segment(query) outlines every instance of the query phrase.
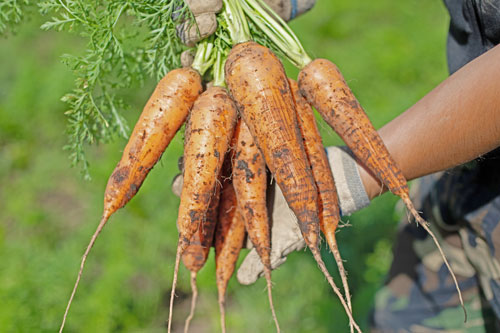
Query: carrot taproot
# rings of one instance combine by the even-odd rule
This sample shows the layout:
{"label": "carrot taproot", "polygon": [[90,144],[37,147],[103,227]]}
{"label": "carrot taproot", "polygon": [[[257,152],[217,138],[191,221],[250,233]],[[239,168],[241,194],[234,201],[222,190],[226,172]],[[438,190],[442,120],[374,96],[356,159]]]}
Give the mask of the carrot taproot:
{"label": "carrot taproot", "polygon": [[270,225],[267,210],[266,196],[267,184],[267,177],[265,161],[250,132],[246,124],[240,119],[236,127],[234,136],[236,140],[235,145],[235,155],[233,161],[233,172],[232,177],[239,208],[244,221],[247,234],[259,255],[264,266],[264,272],[267,283],[268,297],[273,318],[278,332],[280,331],[279,325],[275,311],[272,298],[271,265],[270,255],[271,251]]}
{"label": "carrot taproot", "polygon": [[104,207],[101,220],[86,249],[81,261],[79,273],[65,311],[62,323],[59,332],[63,330],[68,313],[79,283],[87,257],[97,238],[111,215],[126,204],[136,194],[149,172],[160,158],[172,139],[184,122],[192,105],[202,91],[202,85],[201,78],[197,71],[190,68],[183,68],[170,71],[165,77],[161,79],[144,108],[136,124],[124,150],[121,158],[111,175],[106,186],[104,197]]}
{"label": "carrot taproot", "polygon": [[339,251],[335,233],[340,220],[339,203],[335,184],[329,163],[316,122],[312,108],[300,93],[298,85],[296,81],[289,79],[290,88],[294,99],[297,115],[298,122],[302,136],[306,153],[312,170],[312,174],[318,190],[319,221],[321,230],[324,234],[336,262],[342,282],[348,307],[352,312],[352,307],[350,293],[346,273],[341,256]]}
{"label": "carrot taproot", "polygon": [[467,320],[467,315],[458,283],[454,273],[435,236],[429,228],[428,223],[417,212],[410,198],[407,182],[402,172],[390,154],[381,138],[358,101],[347,84],[343,76],[337,66],[328,60],[324,59],[316,59],[303,68],[299,74],[298,82],[301,94],[317,109],[324,119],[339,135],[360,161],[394,194],[400,197],[417,222],[429,233],[437,247],[454,281],[464,313],[465,321]]}
{"label": "carrot taproot", "polygon": [[341,302],[350,320],[360,332],[359,326],[353,321],[352,314],[343,297],[325,266],[318,247],[320,239],[317,194],[317,190],[306,156],[297,122],[294,104],[285,72],[281,62],[269,49],[254,42],[244,42],[234,46],[228,56],[225,66],[225,77],[230,92],[242,116],[257,144],[263,153],[266,163],[276,180],[289,206],[296,216],[305,241],[324,275]]}
{"label": "carrot taproot", "polygon": [[216,184],[224,159],[225,154],[232,138],[237,114],[236,107],[224,88],[212,86],[199,96],[193,106],[188,119],[186,132],[190,134],[185,139],[184,159],[184,184],[181,194],[177,223],[179,230],[179,235],[171,294],[168,327],[168,331],[171,332],[172,316],[172,311],[180,259],[194,234],[198,229],[200,223],[206,215],[212,197],[215,191]]}
{"label": "carrot taproot", "polygon": [[198,293],[196,282],[197,274],[201,268],[205,265],[214,239],[215,228],[217,220],[220,195],[220,185],[217,183],[214,195],[211,199],[209,207],[207,212],[197,231],[192,237],[189,245],[184,252],[182,256],[183,263],[190,272],[190,281],[192,292],[192,296],[190,312],[185,322],[184,332],[187,333],[189,330],[189,326],[191,321],[194,316]]}
{"label": "carrot taproot", "polygon": [[215,240],[216,284],[217,282],[218,297],[221,319],[221,328],[223,333],[226,333],[225,316],[225,295],[228,283],[234,272],[239,254],[244,244],[245,236],[245,225],[238,206],[235,191],[231,180],[225,180],[221,194],[218,222],[216,227]]}

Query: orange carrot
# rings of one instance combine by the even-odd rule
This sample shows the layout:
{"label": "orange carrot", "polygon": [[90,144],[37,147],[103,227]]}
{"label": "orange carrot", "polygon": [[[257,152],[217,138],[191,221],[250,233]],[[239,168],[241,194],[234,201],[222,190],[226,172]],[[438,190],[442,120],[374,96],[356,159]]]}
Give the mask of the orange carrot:
{"label": "orange carrot", "polygon": [[91,239],[82,259],[79,272],[64,315],[60,329],[61,333],[65,324],[66,318],[81,277],[86,259],[97,237],[112,214],[122,207],[136,194],[147,175],[159,159],[178,130],[184,122],[193,103],[202,91],[201,77],[195,70],[188,68],[172,70],[159,82],[155,90],[145,106],[140,116],[125,148],[120,161],[109,178],[105,192],[103,213],[101,221]]}
{"label": "orange carrot", "polygon": [[349,288],[346,274],[338,247],[335,233],[340,219],[338,198],[334,181],[329,162],[323,145],[321,136],[317,127],[313,111],[309,104],[299,92],[298,83],[289,78],[290,87],[294,98],[298,121],[301,132],[303,138],[304,146],[312,171],[313,176],[318,189],[318,199],[320,227],[332,252],[338,267],[349,309],[352,311]]}
{"label": "orange carrot", "polygon": [[221,316],[221,324],[222,332],[226,333],[225,318],[225,295],[228,283],[234,272],[239,253],[243,246],[245,237],[245,225],[239,209],[237,206],[237,201],[233,185],[231,181],[227,180],[224,183],[221,196],[219,211],[219,216],[215,236],[216,283],[217,282],[219,305]]}
{"label": "orange carrot", "polygon": [[344,307],[351,321],[359,332],[359,327],[355,324],[350,311],[335,283],[325,267],[318,248],[320,233],[319,226],[317,188],[314,181],[303,145],[296,118],[294,103],[284,69],[280,61],[269,49],[254,42],[246,42],[234,46],[227,59],[225,67],[225,75],[229,90],[238,107],[256,142],[263,153],[267,166],[271,171],[280,187],[289,206],[296,215],[305,241],[322,271]]}
{"label": "orange carrot", "polygon": [[267,210],[266,198],[267,180],[267,176],[265,162],[262,155],[253,138],[246,124],[240,119],[237,125],[234,136],[236,140],[235,152],[235,156],[233,160],[233,183],[235,190],[239,208],[244,220],[246,230],[251,241],[260,257],[264,267],[264,271],[267,283],[268,297],[274,321],[278,332],[280,331],[279,324],[275,312],[272,299],[271,266],[270,254],[271,249],[270,225]]}
{"label": "orange carrot", "polygon": [[188,332],[190,323],[194,315],[198,292],[196,284],[196,279],[198,271],[203,267],[207,260],[214,238],[214,233],[217,220],[220,192],[220,187],[217,183],[214,195],[211,199],[209,207],[205,217],[200,226],[191,239],[190,244],[186,249],[182,256],[182,260],[187,269],[191,272],[191,288],[193,293],[192,297],[190,313],[186,320],[185,324],[184,333]]}
{"label": "orange carrot", "polygon": [[385,145],[347,84],[341,73],[335,64],[325,59],[316,59],[303,68],[299,75],[299,82],[300,91],[306,98],[319,112],[325,120],[339,135],[362,163],[393,193],[401,198],[418,223],[420,223],[433,239],[441,254],[445,263],[449,270],[455,283],[466,320],[467,316],[458,282],[435,236],[428,227],[428,223],[419,215],[410,199],[408,186],[405,177],[389,153]]}
{"label": "orange carrot", "polygon": [[189,133],[185,140],[184,160],[184,184],[181,195],[177,224],[180,232],[177,250],[170,304],[170,309],[168,325],[168,331],[171,332],[172,310],[178,271],[181,256],[189,244],[190,240],[199,227],[201,221],[205,218],[212,196],[213,196],[224,158],[233,134],[237,112],[234,104],[225,89],[213,86],[207,89],[196,101],[189,116],[186,133]]}

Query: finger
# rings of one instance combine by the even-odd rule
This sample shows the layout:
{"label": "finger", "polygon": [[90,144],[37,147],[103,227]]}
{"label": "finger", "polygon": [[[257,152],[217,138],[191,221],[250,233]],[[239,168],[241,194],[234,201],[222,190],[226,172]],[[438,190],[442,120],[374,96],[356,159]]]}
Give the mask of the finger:
{"label": "finger", "polygon": [[290,242],[288,247],[284,248],[282,252],[282,256],[286,256],[292,252],[295,251],[302,250],[306,245],[304,240],[301,235],[301,237],[295,242],[291,243]]}
{"label": "finger", "polygon": [[237,278],[239,282],[244,285],[249,285],[254,283],[258,279],[259,275],[263,272],[264,268],[260,258],[255,249],[252,249],[245,258],[243,262],[237,272]]}
{"label": "finger", "polygon": [[271,260],[271,267],[273,270],[277,268],[283,264],[287,259],[287,257],[280,257]]}
{"label": "finger", "polygon": [[[181,58],[180,56],[181,62],[181,66],[184,67],[190,67],[192,64],[194,60],[194,56],[192,51],[190,50],[186,50],[181,53]],[[181,168],[178,169],[182,170]]]}
{"label": "finger", "polygon": [[179,174],[175,176],[172,182],[172,191],[176,196],[180,197],[182,191],[183,183],[183,178],[182,174]]}
{"label": "finger", "polygon": [[216,13],[220,11],[222,7],[222,0],[185,0],[194,16],[197,16],[204,13]]}
{"label": "finger", "polygon": [[195,17],[196,23],[191,25],[190,22],[186,21],[176,27],[179,38],[181,38],[182,42],[189,47],[193,47],[197,42],[213,34],[217,27],[216,15],[213,13],[203,13]]}
{"label": "finger", "polygon": [[300,241],[303,239],[296,217],[289,207],[281,191],[278,186],[275,186],[275,190],[272,211],[272,218],[273,222],[272,229],[272,243],[273,249],[283,250]]}

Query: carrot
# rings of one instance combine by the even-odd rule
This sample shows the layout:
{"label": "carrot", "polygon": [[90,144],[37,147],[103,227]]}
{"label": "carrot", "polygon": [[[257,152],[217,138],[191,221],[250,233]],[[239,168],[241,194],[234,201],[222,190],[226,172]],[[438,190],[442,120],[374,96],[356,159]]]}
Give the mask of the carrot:
{"label": "carrot", "polygon": [[203,267],[207,260],[214,238],[214,233],[217,220],[220,192],[220,186],[216,184],[216,190],[210,202],[209,208],[204,219],[190,241],[190,245],[186,249],[182,256],[182,260],[187,269],[191,272],[191,288],[193,293],[192,297],[190,313],[185,323],[184,333],[188,332],[190,323],[194,315],[198,292],[196,284],[196,279],[198,271]]}
{"label": "carrot", "polygon": [[348,307],[352,311],[351,298],[346,274],[341,256],[339,251],[335,233],[340,219],[339,206],[335,183],[333,177],[328,159],[323,145],[321,136],[317,127],[313,111],[311,107],[300,93],[297,82],[289,78],[290,87],[294,98],[298,122],[303,139],[304,147],[311,167],[314,180],[318,189],[319,223],[322,231],[332,252],[338,267],[342,282]]}
{"label": "carrot", "polygon": [[60,329],[62,333],[68,313],[82,274],[86,259],[98,236],[111,215],[126,204],[137,192],[149,172],[160,158],[162,154],[178,130],[184,122],[192,105],[202,90],[201,77],[195,70],[188,68],[183,68],[170,71],[158,84],[144,108],[124,150],[121,159],[108,180],[104,197],[104,207],[102,217],[97,229],[93,235],[82,259],[78,276],[66,308]]}
{"label": "carrot", "polygon": [[[280,61],[269,49],[254,42],[246,42],[235,45],[227,58],[225,69],[225,75],[229,90],[238,107],[256,142],[263,153],[267,165],[280,187],[289,206],[296,215],[305,241],[322,271],[344,307],[352,323],[352,314],[326,268],[319,251],[319,226],[317,189],[306,156],[297,122],[293,99],[284,69]],[[359,327],[354,324],[359,332]]]}
{"label": "carrot", "polygon": [[408,186],[405,177],[389,153],[385,145],[347,84],[340,71],[333,63],[325,59],[315,59],[300,71],[298,82],[300,91],[313,106],[317,109],[324,119],[339,135],[362,163],[394,194],[401,198],[418,223],[420,223],[433,239],[440,252],[445,264],[449,270],[455,283],[466,321],[467,316],[458,282],[435,236],[429,228],[428,223],[419,215],[410,199]]}
{"label": "carrot", "polygon": [[270,224],[267,212],[266,196],[267,182],[267,176],[265,162],[262,155],[253,138],[246,124],[240,118],[235,131],[236,144],[235,153],[235,157],[233,160],[233,183],[235,190],[239,208],[244,220],[246,230],[251,241],[260,257],[264,267],[264,271],[267,283],[268,297],[273,318],[278,332],[280,331],[279,324],[275,312],[272,298],[271,267],[270,253],[271,249]]}
{"label": "carrot", "polygon": [[171,332],[172,310],[179,265],[181,256],[189,244],[190,240],[199,227],[200,223],[205,217],[212,197],[215,191],[216,184],[223,163],[224,157],[233,134],[237,112],[234,104],[224,88],[212,86],[205,91],[195,102],[188,119],[186,132],[189,133],[185,139],[184,162],[184,184],[181,195],[177,223],[179,230],[179,236],[171,295],[168,328]]}
{"label": "carrot", "polygon": [[220,202],[218,223],[216,227],[215,242],[216,281],[218,292],[219,305],[221,316],[221,326],[222,332],[226,332],[225,319],[225,295],[228,283],[234,272],[239,253],[243,246],[245,238],[245,225],[239,209],[237,206],[237,201],[234,188],[232,182],[228,180],[224,182]]}

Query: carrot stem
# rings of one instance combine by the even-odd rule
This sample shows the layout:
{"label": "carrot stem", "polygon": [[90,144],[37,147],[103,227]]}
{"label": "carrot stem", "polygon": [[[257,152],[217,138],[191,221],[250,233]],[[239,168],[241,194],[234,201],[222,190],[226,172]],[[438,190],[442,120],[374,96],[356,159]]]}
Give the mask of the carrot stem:
{"label": "carrot stem", "polygon": [[213,85],[216,86],[222,87],[226,87],[224,72],[224,67],[226,59],[221,50],[217,50],[216,57],[213,68]]}
{"label": "carrot stem", "polygon": [[63,331],[68,313],[74,297],[80,281],[86,260],[88,255],[101,231],[108,220],[111,214],[105,212],[95,232],[92,237],[82,258],[79,272],[73,289],[65,311],[61,325],[59,331],[59,333]]}
{"label": "carrot stem", "polygon": [[311,58],[307,54],[297,37],[287,23],[282,20],[263,0],[243,0],[241,5],[247,17],[259,27],[275,44],[278,49],[299,69],[304,67],[311,62]]}
{"label": "carrot stem", "polygon": [[223,0],[224,8],[222,13],[227,23],[229,32],[232,40],[234,44],[245,42],[251,40],[251,36],[247,21],[243,12],[241,5],[241,1],[237,0]]}
{"label": "carrot stem", "polygon": [[205,72],[213,65],[215,60],[215,56],[213,52],[214,44],[206,40],[200,42],[197,48],[193,63],[192,63],[191,67],[197,71],[200,75],[204,75]]}

